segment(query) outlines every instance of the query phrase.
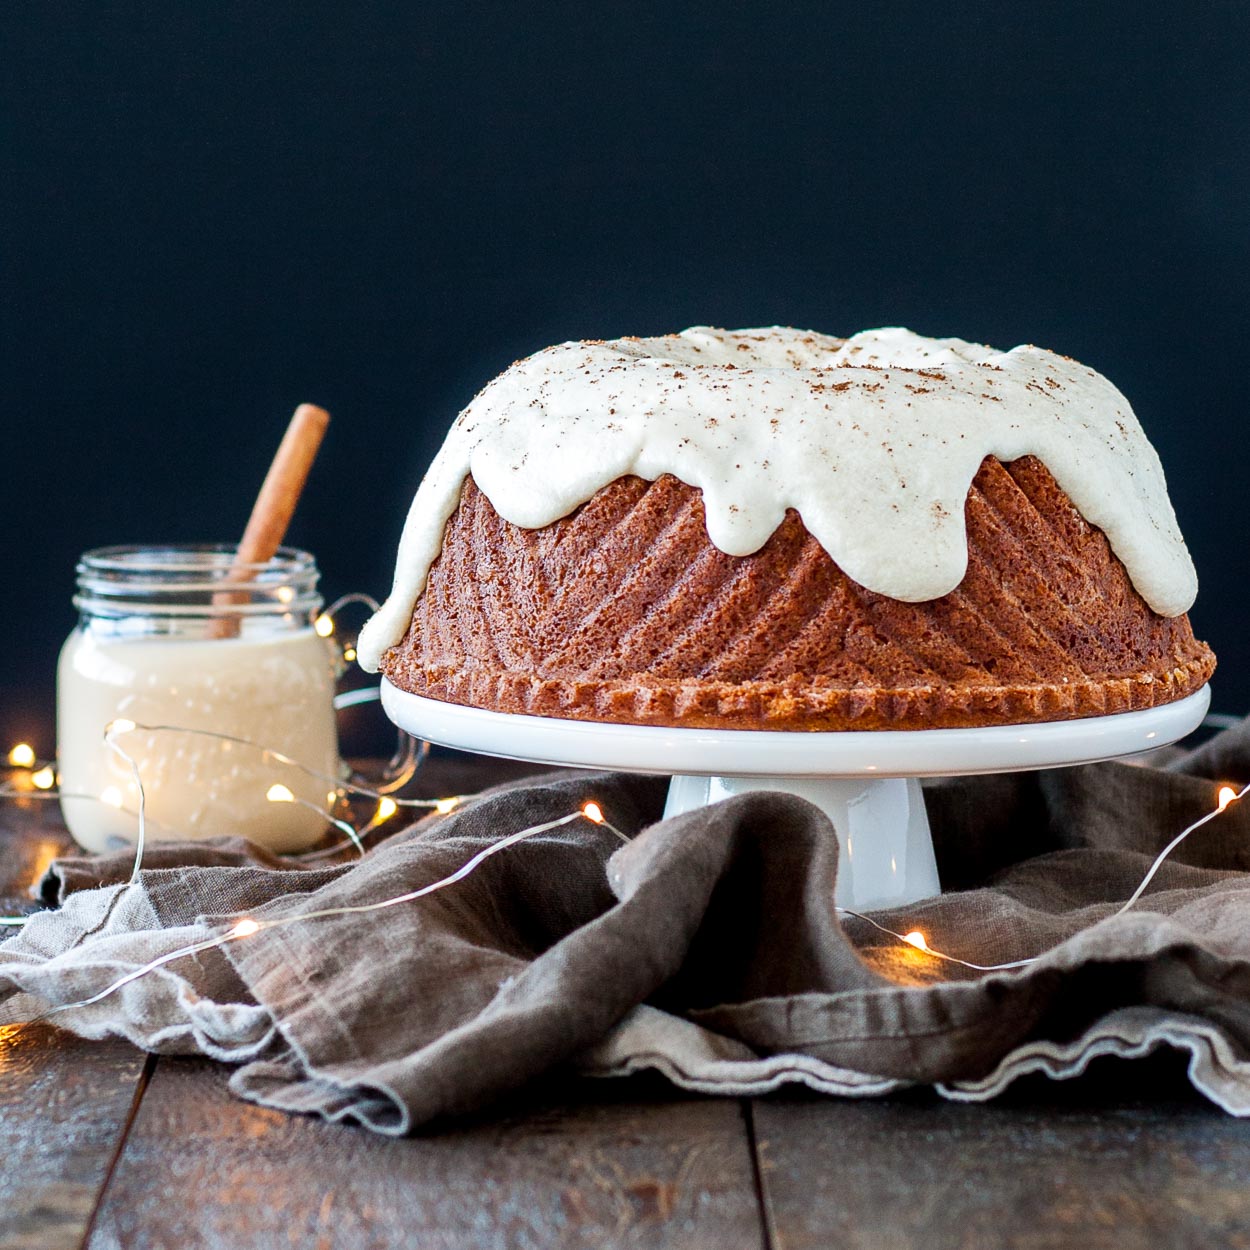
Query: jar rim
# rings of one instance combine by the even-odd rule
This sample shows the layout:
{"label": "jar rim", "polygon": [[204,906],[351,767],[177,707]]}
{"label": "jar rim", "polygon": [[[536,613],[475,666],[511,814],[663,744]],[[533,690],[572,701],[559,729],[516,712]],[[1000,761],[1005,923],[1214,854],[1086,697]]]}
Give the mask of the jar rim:
{"label": "jar rim", "polygon": [[82,553],[78,563],[78,572],[127,573],[202,573],[220,569],[252,574],[267,572],[289,575],[315,571],[315,556],[302,549],[282,545],[268,561],[239,561],[237,543],[169,543],[164,544],[120,544],[95,548]]}
{"label": "jar rim", "polygon": [[238,561],[238,544],[214,543],[120,544],[88,550],[81,556],[76,568],[77,593],[73,605],[86,615],[97,617],[133,617],[142,615],[192,617],[286,615],[316,613],[324,604],[316,589],[320,576],[313,554],[301,549],[281,546],[269,561]]}

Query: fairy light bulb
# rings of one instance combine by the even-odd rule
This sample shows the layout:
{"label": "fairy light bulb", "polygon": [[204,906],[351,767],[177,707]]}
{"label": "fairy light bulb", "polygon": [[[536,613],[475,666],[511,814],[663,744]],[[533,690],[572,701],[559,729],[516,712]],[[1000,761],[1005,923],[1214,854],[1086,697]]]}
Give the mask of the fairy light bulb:
{"label": "fairy light bulb", "polygon": [[[446,878],[415,890],[365,905],[331,908],[259,922],[246,916],[218,937],[167,953],[150,964],[130,972],[90,998],[52,1008],[48,1013],[92,1004],[173,959],[200,952],[231,940],[249,937],[264,929],[333,916],[353,916],[409,902],[463,880],[485,859],[525,839],[583,818],[606,827],[627,843],[630,839],[610,823],[598,802],[591,800],[567,815],[517,831],[485,847]],[[838,905],[835,910],[865,923],[893,939],[934,958],[983,973],[1019,969],[1034,963],[1038,955],[992,965],[977,964],[931,947],[921,929],[899,934],[870,917]],[[1179,833],[1158,856],[1133,895],[1114,913],[1119,916],[1134,906],[1162,864],[1187,837],[1250,792],[1250,787],[1240,790],[1224,784],[1217,790],[1217,806]],[[436,800],[397,800],[363,789],[379,800],[370,828],[394,816],[401,805],[430,806],[443,816],[456,809],[467,796],[451,796]],[[269,802],[302,803],[285,784],[274,783],[265,794]],[[52,766],[43,766],[30,777],[35,788],[49,789],[58,779]],[[120,809],[123,803],[122,790],[110,785],[99,795],[101,802]],[[106,737],[136,729],[135,723],[123,718],[108,724]],[[327,814],[327,818],[347,832],[363,855],[365,849],[353,828]],[[18,750],[28,744],[19,744],[9,752],[10,763],[21,768],[26,755]],[[0,917],[0,924],[19,926],[27,921],[24,917]],[[135,770],[140,802],[140,834],[142,830],[143,787]],[[283,763],[304,767],[277,751],[268,752]],[[136,875],[141,861],[141,849],[135,867]],[[310,775],[321,776],[314,771],[304,768]],[[114,743],[113,750],[126,756]],[[210,732],[210,737],[227,737]],[[145,732],[155,727],[144,725]]]}
{"label": "fairy light bulb", "polygon": [[623,843],[628,843],[630,838],[608,820],[599,804],[592,800],[584,803],[578,814],[592,823],[603,827],[609,831]]}
{"label": "fairy light bulb", "polygon": [[23,742],[15,745],[8,754],[8,763],[12,766],[20,768],[31,768],[36,761],[36,756],[32,747],[28,744]]}
{"label": "fairy light bulb", "polygon": [[314,629],[317,635],[323,638],[329,638],[334,632],[335,627],[333,619],[327,614],[321,614],[316,619],[314,623]]}
{"label": "fairy light bulb", "polygon": [[111,735],[124,734],[132,732],[137,728],[136,722],[127,718],[116,718],[107,725],[105,731],[106,735]]}

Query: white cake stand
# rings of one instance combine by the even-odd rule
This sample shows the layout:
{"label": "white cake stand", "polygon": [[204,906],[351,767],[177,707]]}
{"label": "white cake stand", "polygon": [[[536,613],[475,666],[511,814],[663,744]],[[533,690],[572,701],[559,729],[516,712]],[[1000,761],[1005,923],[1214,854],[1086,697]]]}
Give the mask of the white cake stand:
{"label": "white cake stand", "polygon": [[796,794],[816,804],[830,817],[842,846],[835,901],[858,910],[900,905],[937,894],[940,887],[919,778],[1029,770],[1099,761],[1149,750],[1178,740],[1201,725],[1211,699],[1206,686],[1186,699],[1151,709],[1078,720],[982,728],[915,731],[793,732],[673,728],[579,721],[500,713],[437,701],[399,690],[383,679],[381,700],[389,717],[403,730],[433,743],[474,752],[543,763],[673,775],[665,813],[669,817],[745,791],[771,790]]}

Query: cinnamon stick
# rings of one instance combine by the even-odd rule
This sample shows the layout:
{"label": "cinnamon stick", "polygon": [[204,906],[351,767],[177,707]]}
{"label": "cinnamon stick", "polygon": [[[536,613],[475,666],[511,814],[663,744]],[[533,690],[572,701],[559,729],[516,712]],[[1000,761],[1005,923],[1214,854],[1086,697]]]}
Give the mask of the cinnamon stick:
{"label": "cinnamon stick", "polygon": [[[253,566],[269,561],[282,543],[330,420],[329,412],[305,402],[297,407],[267,473],[254,505],[230,572],[230,579],[235,582],[252,580],[257,570]],[[224,613],[210,621],[209,637],[235,637],[240,630],[237,617]],[[213,605],[225,608],[248,600],[246,592],[223,591],[214,595]]]}

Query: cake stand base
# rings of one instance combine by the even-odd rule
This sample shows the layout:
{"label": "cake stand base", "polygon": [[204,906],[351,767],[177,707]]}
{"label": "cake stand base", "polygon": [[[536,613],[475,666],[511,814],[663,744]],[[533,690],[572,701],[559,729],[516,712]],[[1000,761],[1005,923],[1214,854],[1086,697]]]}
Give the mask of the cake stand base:
{"label": "cake stand base", "polygon": [[690,729],[578,721],[494,712],[428,699],[398,689],[383,679],[382,704],[395,725],[418,737],[448,747],[540,763],[673,775],[665,815],[675,815],[747,791],[770,790],[796,794],[814,803],[830,817],[841,846],[836,902],[857,910],[903,905],[940,892],[935,860],[918,777],[1028,770],[1092,762],[1138,753],[1176,741],[1201,725],[1211,700],[1208,686],[1182,700],[1150,709],[1077,720],[981,728],[904,731],[794,732]]}
{"label": "cake stand base", "polygon": [[756,791],[781,791],[806,799],[829,815],[841,846],[834,899],[839,905],[862,910],[900,905],[940,893],[937,867],[919,780],[915,778],[848,778],[818,779],[736,776],[679,775],[672,777],[664,816],[671,817],[739,794]]}

